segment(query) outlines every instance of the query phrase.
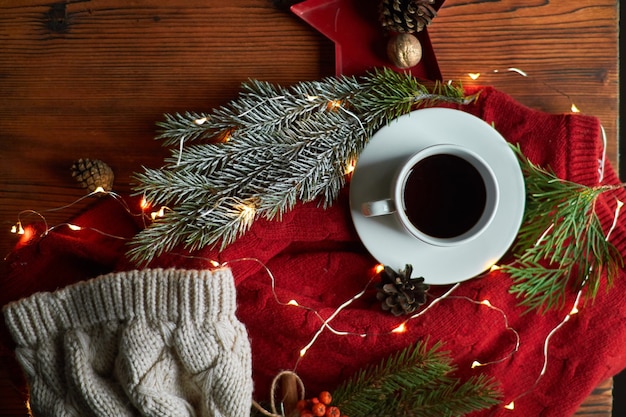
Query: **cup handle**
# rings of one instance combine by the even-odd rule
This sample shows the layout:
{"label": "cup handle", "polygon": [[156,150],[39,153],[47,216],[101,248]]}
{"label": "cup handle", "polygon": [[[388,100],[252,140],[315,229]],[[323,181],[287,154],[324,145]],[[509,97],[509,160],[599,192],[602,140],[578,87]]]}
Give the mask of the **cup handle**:
{"label": "cup handle", "polygon": [[363,203],[361,209],[362,214],[366,217],[371,217],[390,214],[395,212],[396,210],[395,204],[393,200],[389,199],[384,199],[386,200],[381,200]]}

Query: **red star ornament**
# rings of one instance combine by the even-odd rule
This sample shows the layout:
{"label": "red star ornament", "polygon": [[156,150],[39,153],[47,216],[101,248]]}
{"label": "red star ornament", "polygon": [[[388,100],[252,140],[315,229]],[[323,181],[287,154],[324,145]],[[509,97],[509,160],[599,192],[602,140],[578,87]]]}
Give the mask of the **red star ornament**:
{"label": "red star ornament", "polygon": [[[373,68],[388,67],[400,71],[408,71],[417,78],[429,80],[440,80],[443,79],[426,29],[416,34],[422,46],[422,59],[417,65],[407,70],[401,70],[393,67],[386,55],[386,46],[388,37],[378,21],[378,10],[380,0],[308,0],[291,6],[291,11],[330,39],[335,43],[335,53],[336,75],[362,75]],[[445,0],[437,0],[433,6],[438,10]]]}

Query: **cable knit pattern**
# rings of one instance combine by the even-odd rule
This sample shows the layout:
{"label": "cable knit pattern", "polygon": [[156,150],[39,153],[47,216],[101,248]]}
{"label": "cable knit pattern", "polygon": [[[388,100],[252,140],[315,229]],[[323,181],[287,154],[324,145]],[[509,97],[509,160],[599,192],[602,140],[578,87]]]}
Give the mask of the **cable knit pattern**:
{"label": "cable knit pattern", "polygon": [[210,271],[153,269],[112,274],[76,284],[55,292],[37,293],[28,298],[7,305],[4,310],[6,322],[17,345],[16,355],[24,369],[31,388],[31,407],[38,416],[177,416],[245,416],[250,414],[252,386],[250,345],[245,327],[235,316],[236,296],[232,274],[229,269]]}

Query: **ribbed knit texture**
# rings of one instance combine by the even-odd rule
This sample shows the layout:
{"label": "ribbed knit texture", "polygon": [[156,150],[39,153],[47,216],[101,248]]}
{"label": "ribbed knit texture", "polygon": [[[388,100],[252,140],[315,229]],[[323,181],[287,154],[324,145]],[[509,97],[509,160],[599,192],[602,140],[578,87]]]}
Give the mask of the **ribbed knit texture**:
{"label": "ribbed knit texture", "polygon": [[31,391],[31,406],[36,416],[177,416],[220,416],[237,417],[249,415],[252,397],[251,354],[246,329],[235,317],[236,297],[232,274],[229,269],[207,271],[155,269],[112,274],[76,284],[55,292],[37,293],[28,298],[8,304],[4,310],[6,322],[17,345],[16,355],[25,372]]}

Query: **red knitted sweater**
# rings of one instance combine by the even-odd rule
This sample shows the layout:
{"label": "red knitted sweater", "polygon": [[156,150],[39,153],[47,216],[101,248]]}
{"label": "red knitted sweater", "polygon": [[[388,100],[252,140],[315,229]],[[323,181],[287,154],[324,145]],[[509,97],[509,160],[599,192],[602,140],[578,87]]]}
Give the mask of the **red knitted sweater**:
{"label": "red knitted sweater", "polygon": [[[247,234],[221,252],[204,250],[193,255],[227,263],[233,269],[238,291],[238,317],[247,327],[252,345],[256,398],[266,399],[271,379],[280,371],[294,366],[301,350],[311,339],[322,323],[313,312],[276,303],[269,273],[259,262],[242,258],[253,258],[265,264],[274,276],[276,297],[284,303],[294,299],[327,317],[342,303],[362,290],[372,275],[376,263],[360,243],[351,223],[347,195],[345,191],[332,207],[325,210],[314,204],[299,205],[279,222],[258,220]],[[458,367],[457,375],[463,378],[479,373],[488,373],[500,382],[505,404],[533,387],[543,366],[543,344],[548,334],[569,312],[575,293],[570,293],[567,308],[541,315],[530,313],[523,315],[516,299],[508,291],[512,280],[497,270],[482,278],[465,281],[453,294],[477,300],[489,299],[491,303],[505,311],[510,324],[520,335],[520,350],[501,363],[471,370],[473,360],[486,362],[508,356],[516,343],[513,334],[506,330],[502,315],[497,312],[461,299],[445,299],[419,318],[410,322],[407,333],[380,335],[394,328],[402,320],[382,312],[372,290],[340,313],[331,324],[338,330],[371,334],[367,337],[334,335],[326,330],[302,359],[297,370],[310,393],[332,389],[359,368],[379,360],[419,339],[442,341]],[[626,290],[626,273],[622,271],[611,288],[601,290],[595,302],[588,302],[551,338],[546,373],[529,393],[518,399],[514,411],[505,410],[502,405],[482,414],[533,416],[570,416],[596,385],[626,367],[626,306],[621,296]],[[486,87],[475,104],[460,108],[494,124],[507,141],[520,144],[522,150],[534,163],[552,168],[559,177],[588,185],[598,185],[603,146],[598,119],[578,114],[551,115],[524,107],[502,92]],[[43,290],[50,290],[109,271],[134,268],[124,260],[125,245],[121,242],[89,231],[55,232],[18,247],[8,258],[9,273],[0,281],[0,303],[4,303]],[[115,235],[132,236],[138,229],[132,217],[115,201],[107,200],[98,204],[73,222],[82,226],[92,226]],[[606,232],[613,222],[617,199],[626,200],[626,192],[620,191],[603,194],[596,208]],[[150,267],[209,268],[208,261],[168,254],[154,261]],[[610,240],[622,254],[626,254],[626,216],[619,220]],[[606,164],[603,183],[614,184],[620,183],[613,169]],[[4,332],[5,356],[10,352],[10,341]],[[434,288],[432,292],[439,293],[448,288]]]}

